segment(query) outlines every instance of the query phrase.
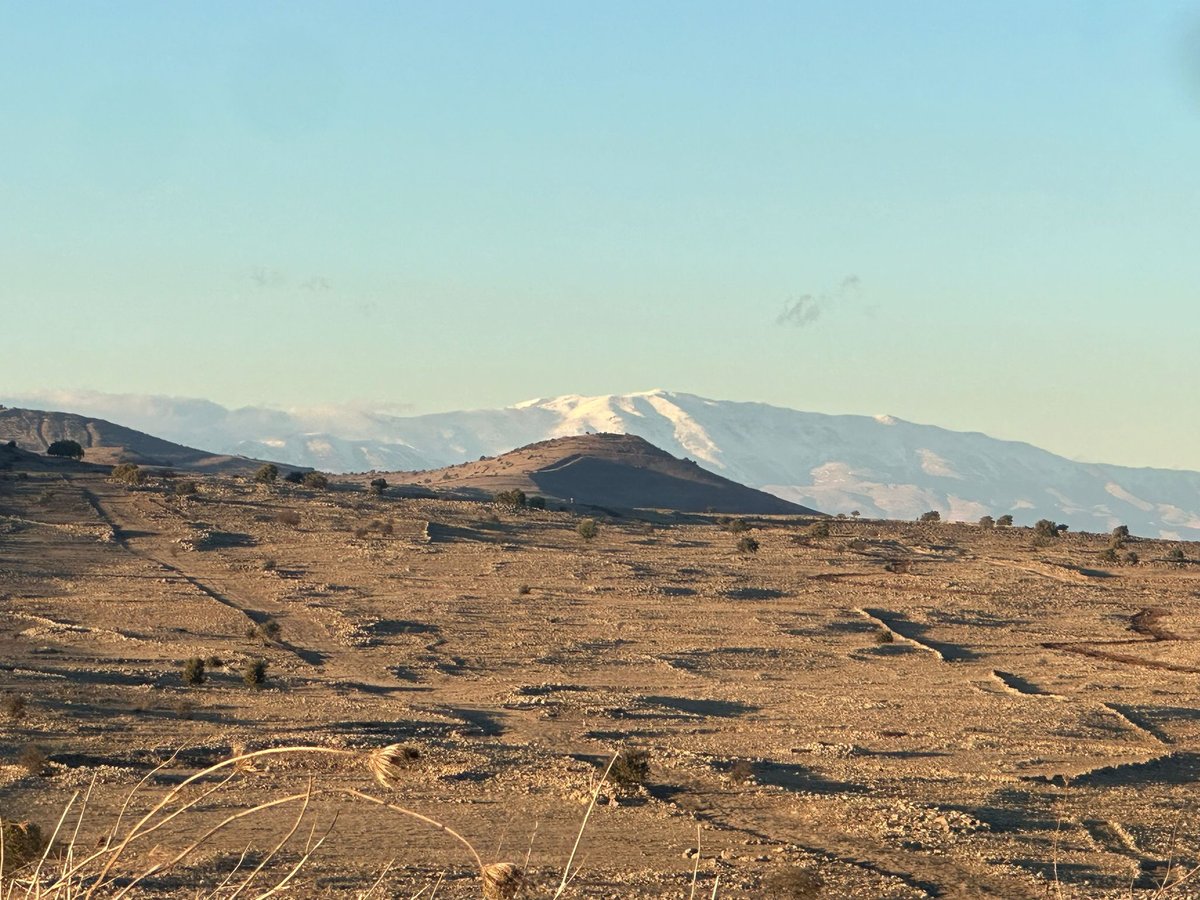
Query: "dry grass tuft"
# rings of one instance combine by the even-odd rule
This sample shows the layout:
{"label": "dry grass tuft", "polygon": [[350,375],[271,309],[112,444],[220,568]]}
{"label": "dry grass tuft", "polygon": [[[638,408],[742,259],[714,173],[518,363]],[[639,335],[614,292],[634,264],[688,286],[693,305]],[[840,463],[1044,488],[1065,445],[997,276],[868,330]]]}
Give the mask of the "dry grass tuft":
{"label": "dry grass tuft", "polygon": [[368,769],[379,784],[389,790],[396,790],[406,771],[421,758],[420,751],[416,747],[400,744],[392,744],[374,751],[367,756],[366,763]]}
{"label": "dry grass tuft", "polygon": [[483,886],[483,895],[486,900],[509,900],[516,897],[524,886],[525,880],[523,870],[518,866],[509,862],[499,862],[484,866],[481,874]]}
{"label": "dry grass tuft", "polygon": [[0,875],[6,875],[23,867],[40,858],[46,847],[46,841],[39,826],[26,820],[21,822],[3,822],[0,826]]}

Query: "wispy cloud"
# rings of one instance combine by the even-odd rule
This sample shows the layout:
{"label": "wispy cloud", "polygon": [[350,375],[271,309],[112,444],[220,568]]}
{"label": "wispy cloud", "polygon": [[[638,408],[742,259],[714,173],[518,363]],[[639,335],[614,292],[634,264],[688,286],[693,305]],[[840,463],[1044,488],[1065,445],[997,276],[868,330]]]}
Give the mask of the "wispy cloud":
{"label": "wispy cloud", "polygon": [[862,282],[857,275],[849,275],[842,280],[836,289],[830,292],[819,294],[806,293],[789,299],[785,302],[783,309],[775,319],[776,325],[800,328],[807,327],[818,321],[824,313],[838,305],[857,298]]}

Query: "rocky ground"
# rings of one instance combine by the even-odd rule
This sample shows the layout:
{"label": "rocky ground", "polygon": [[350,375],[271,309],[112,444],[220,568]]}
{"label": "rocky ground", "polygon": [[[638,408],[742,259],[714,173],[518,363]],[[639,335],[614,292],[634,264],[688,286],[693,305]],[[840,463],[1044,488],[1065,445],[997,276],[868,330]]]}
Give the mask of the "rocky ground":
{"label": "rocky ground", "polygon": [[[326,835],[286,889],[293,896],[397,896],[479,897],[479,878],[469,851],[440,829],[343,792],[352,788],[433,818],[462,834],[486,862],[510,860],[528,869],[531,896],[553,896],[601,771],[616,751],[645,750],[619,762],[623,783],[603,785],[574,861],[581,866],[564,897],[671,897],[719,897],[942,898],[1153,897],[1160,880],[1200,861],[1194,784],[1200,776],[1200,569],[1168,555],[1200,556],[1199,547],[1132,540],[1137,565],[1106,561],[1107,535],[1038,539],[1031,530],[833,520],[829,536],[812,536],[809,519],[755,518],[743,534],[704,517],[598,518],[597,537],[581,538],[576,514],[372,495],[348,478],[323,491],[217,475],[118,485],[96,468],[17,466],[0,483],[0,818],[37,822],[49,833],[74,792],[91,790],[75,850],[94,845],[142,778],[126,817],[144,811],[187,774],[245,749],[307,745],[357,752],[266,757],[132,848],[122,868],[165,858],[238,809],[312,791],[305,820],[254,883],[270,886]],[[177,867],[143,882],[134,893],[202,895],[259,865],[295,824],[301,801],[263,809],[214,834]],[[359,754],[395,742],[412,749],[392,791],[372,782]],[[182,673],[189,657],[208,660],[205,683],[188,687]],[[262,686],[244,683],[246,663],[267,662]],[[199,493],[180,497],[173,485],[194,479]],[[1200,882],[1163,895],[1200,897]],[[757,553],[737,548],[745,535],[759,542]]]}

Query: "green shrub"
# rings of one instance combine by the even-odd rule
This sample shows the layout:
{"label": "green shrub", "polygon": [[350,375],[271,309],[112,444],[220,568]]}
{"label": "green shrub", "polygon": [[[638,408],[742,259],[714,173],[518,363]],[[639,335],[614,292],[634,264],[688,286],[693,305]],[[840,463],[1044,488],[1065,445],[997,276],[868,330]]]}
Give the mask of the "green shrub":
{"label": "green shrub", "polygon": [[288,483],[295,484],[302,484],[304,477],[304,473],[298,470],[292,470],[283,476],[283,480]]}
{"label": "green shrub", "polygon": [[936,510],[930,510],[920,515],[918,521],[922,523],[937,523],[941,521],[940,513]]}
{"label": "green shrub", "polygon": [[598,532],[597,526],[595,520],[591,518],[586,518],[579,522],[576,530],[580,537],[589,541],[595,538]]}
{"label": "green shrub", "polygon": [[1136,565],[1140,562],[1139,555],[1134,551],[1129,551],[1124,554],[1123,561],[1125,565]]}
{"label": "green shrub", "polygon": [[1130,533],[1129,528],[1125,525],[1118,525],[1111,530],[1111,537],[1116,541],[1124,541],[1130,537]]}
{"label": "green shrub", "polygon": [[990,515],[986,515],[981,517],[978,524],[982,529],[991,529],[995,527],[996,523],[994,518]]}
{"label": "green shrub", "polygon": [[895,634],[889,629],[885,627],[879,627],[875,633],[875,642],[882,645],[895,643]]}
{"label": "green shrub", "polygon": [[741,553],[757,553],[760,545],[756,539],[749,535],[741,537],[737,544],[737,550]]}
{"label": "green shrub", "polygon": [[312,489],[326,489],[329,483],[328,478],[325,474],[318,472],[308,472],[303,477],[302,484],[306,487]]}
{"label": "green shrub", "polygon": [[750,527],[749,523],[745,520],[740,518],[726,517],[722,517],[717,520],[717,524],[724,530],[734,533],[738,533],[748,531]]}
{"label": "green shrub", "polygon": [[84,454],[84,449],[77,441],[64,439],[54,441],[47,447],[46,454],[50,456],[79,460],[83,458]]}
{"label": "green shrub", "polygon": [[281,627],[278,622],[273,619],[268,618],[262,622],[251,626],[246,630],[247,637],[261,640],[263,644],[278,641],[281,631]]}
{"label": "green shrub", "polygon": [[259,483],[268,484],[274,483],[279,477],[279,470],[276,465],[269,463],[260,467],[256,472],[254,476],[254,480]]}
{"label": "green shrub", "polygon": [[183,681],[186,685],[193,686],[197,686],[203,684],[206,679],[205,664],[204,660],[198,657],[192,657],[185,662],[183,670]]}
{"label": "green shrub", "polygon": [[1182,548],[1175,547],[1166,553],[1165,558],[1170,562],[1181,565],[1188,562],[1188,558]]}
{"label": "green shrub", "polygon": [[521,584],[517,590],[518,595],[523,596],[530,595],[532,588],[527,584]]}
{"label": "green shrub", "polygon": [[532,509],[542,510],[546,510],[546,501],[544,497],[540,496],[533,496],[528,498],[527,503],[528,507]]}
{"label": "green shrub", "polygon": [[258,687],[264,684],[266,679],[267,663],[264,659],[250,659],[245,662],[242,668],[242,677],[243,681],[247,686]]}
{"label": "green shrub", "polygon": [[1011,527],[1013,524],[1013,516],[1010,514],[1006,514],[996,518],[996,525],[999,527]]}
{"label": "green shrub", "polygon": [[1114,564],[1118,563],[1119,559],[1116,549],[1110,546],[1106,548],[1098,554],[1098,561],[1109,564]]}
{"label": "green shrub", "polygon": [[172,491],[176,496],[192,496],[198,494],[198,487],[196,481],[187,480],[173,482]]}
{"label": "green shrub", "polygon": [[373,496],[382,496],[388,487],[387,480],[381,477],[371,480],[368,487],[368,492]]}

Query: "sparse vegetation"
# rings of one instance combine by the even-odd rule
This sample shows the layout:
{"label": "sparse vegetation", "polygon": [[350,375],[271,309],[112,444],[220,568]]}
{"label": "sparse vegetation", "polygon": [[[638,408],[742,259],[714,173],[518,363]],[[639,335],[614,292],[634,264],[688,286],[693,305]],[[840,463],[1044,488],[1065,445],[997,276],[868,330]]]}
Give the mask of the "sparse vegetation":
{"label": "sparse vegetation", "polygon": [[254,476],[254,481],[258,483],[267,484],[271,484],[275,483],[279,476],[279,470],[276,465],[269,463],[260,467],[256,472]]}
{"label": "sparse vegetation", "polygon": [[191,480],[179,480],[172,483],[172,492],[176,497],[193,496],[198,494],[198,486],[196,482]]}
{"label": "sparse vegetation", "polygon": [[261,622],[249,627],[246,633],[248,638],[257,639],[266,644],[278,641],[282,630],[278,622],[273,619],[269,618]]}
{"label": "sparse vegetation", "polygon": [[1165,553],[1165,559],[1173,564],[1182,565],[1188,563],[1188,557],[1182,548],[1176,547]]}
{"label": "sparse vegetation", "polygon": [[535,495],[528,498],[527,505],[530,509],[542,510],[546,510],[546,500],[544,497]]}
{"label": "sparse vegetation", "polygon": [[204,683],[206,679],[205,663],[204,660],[198,657],[191,657],[184,664],[182,676],[184,684],[190,686],[198,686]]}
{"label": "sparse vegetation", "polygon": [[524,508],[527,504],[527,498],[525,493],[519,489],[504,491],[495,494],[492,500],[498,504],[514,508]]}
{"label": "sparse vegetation", "polygon": [[650,766],[650,751],[644,748],[624,748],[618,752],[610,767],[609,774],[609,780],[620,787],[631,787],[644,784],[649,776]]}
{"label": "sparse vegetation", "polygon": [[1122,542],[1130,538],[1130,529],[1125,525],[1118,525],[1112,529],[1111,536],[1114,541]]}
{"label": "sparse vegetation", "polygon": [[84,450],[80,443],[76,441],[67,439],[61,439],[50,443],[46,450],[46,454],[53,457],[66,458],[81,460],[84,455]]}
{"label": "sparse vegetation", "polygon": [[579,536],[586,540],[591,541],[596,537],[598,532],[597,525],[594,519],[590,518],[586,518],[578,523],[576,530]]}
{"label": "sparse vegetation", "polygon": [[830,526],[827,520],[820,520],[809,525],[807,531],[807,536],[813,538],[828,538],[831,534]]}
{"label": "sparse vegetation", "polygon": [[1102,550],[1098,555],[1098,561],[1107,564],[1117,564],[1119,560],[1118,554],[1115,548],[1110,546]]}
{"label": "sparse vegetation", "polygon": [[874,632],[874,639],[877,644],[892,644],[895,640],[895,634],[891,629],[881,626]]}
{"label": "sparse vegetation", "polygon": [[287,483],[294,484],[301,484],[303,481],[305,473],[299,470],[290,470],[283,476],[283,480]]}
{"label": "sparse vegetation", "polygon": [[918,521],[922,523],[937,523],[941,521],[941,516],[939,511],[935,510],[929,510],[919,516]]}
{"label": "sparse vegetation", "polygon": [[997,527],[1009,527],[1013,526],[1013,516],[1010,514],[1006,514],[996,518],[996,523]]}
{"label": "sparse vegetation", "polygon": [[302,481],[303,486],[312,489],[320,490],[327,489],[329,484],[328,477],[322,472],[309,472],[304,474]]}
{"label": "sparse vegetation", "polygon": [[737,544],[738,553],[749,554],[757,553],[759,549],[759,542],[753,537],[747,535],[740,538]]}
{"label": "sparse vegetation", "polygon": [[25,716],[27,711],[27,704],[25,699],[22,695],[13,693],[6,693],[0,703],[0,711],[6,720],[14,722],[22,720]]}
{"label": "sparse vegetation", "polygon": [[19,752],[16,759],[16,763],[29,774],[35,776],[45,775],[49,759],[43,747],[36,744],[27,744]]}
{"label": "sparse vegetation", "polygon": [[993,529],[996,525],[995,519],[989,515],[983,515],[978,522],[979,527],[986,529]]}
{"label": "sparse vegetation", "polygon": [[1035,524],[1033,528],[1035,535],[1042,538],[1054,538],[1058,536],[1060,532],[1057,524],[1049,519],[1040,519]]}
{"label": "sparse vegetation", "polygon": [[717,520],[717,523],[722,529],[732,533],[740,533],[750,530],[750,525],[745,519],[730,517],[722,517]]}
{"label": "sparse vegetation", "polygon": [[247,686],[256,687],[262,686],[266,682],[267,662],[261,659],[247,659],[242,668],[242,680]]}
{"label": "sparse vegetation", "polygon": [[532,589],[530,585],[526,584],[522,584],[518,587],[517,592],[519,596],[525,596],[530,594]]}
{"label": "sparse vegetation", "polygon": [[145,480],[145,476],[143,472],[137,464],[129,463],[122,463],[112,468],[110,476],[110,480],[120,483],[133,486],[142,484]]}
{"label": "sparse vegetation", "polygon": [[275,514],[275,520],[279,523],[294,527],[299,525],[301,521],[301,516],[296,510],[281,510]]}
{"label": "sparse vegetation", "polygon": [[370,495],[378,497],[384,494],[388,487],[388,483],[385,478],[380,477],[371,480],[368,487],[368,491]]}

